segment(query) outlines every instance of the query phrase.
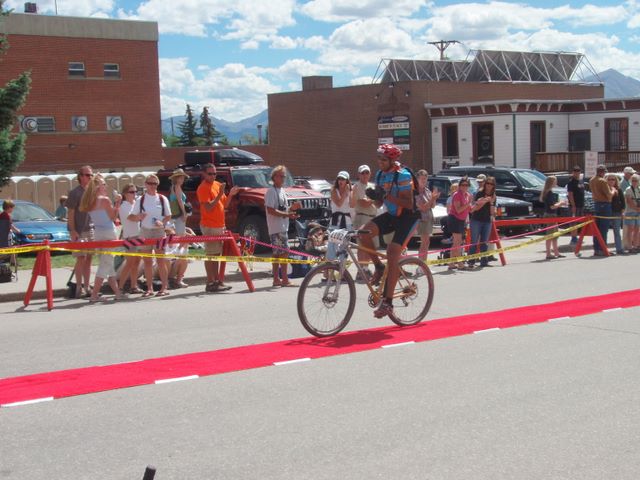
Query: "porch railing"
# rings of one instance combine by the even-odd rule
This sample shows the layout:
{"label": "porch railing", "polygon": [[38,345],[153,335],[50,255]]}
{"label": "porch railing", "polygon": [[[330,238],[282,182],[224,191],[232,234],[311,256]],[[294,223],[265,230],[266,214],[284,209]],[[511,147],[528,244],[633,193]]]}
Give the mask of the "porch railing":
{"label": "porch railing", "polygon": [[[578,164],[584,171],[584,152],[541,152],[536,154],[534,168],[542,172],[556,172],[571,171],[572,167]],[[622,171],[625,166],[632,166],[635,170],[640,170],[640,151],[610,151],[608,152],[598,152],[598,164],[603,164],[612,172]]]}

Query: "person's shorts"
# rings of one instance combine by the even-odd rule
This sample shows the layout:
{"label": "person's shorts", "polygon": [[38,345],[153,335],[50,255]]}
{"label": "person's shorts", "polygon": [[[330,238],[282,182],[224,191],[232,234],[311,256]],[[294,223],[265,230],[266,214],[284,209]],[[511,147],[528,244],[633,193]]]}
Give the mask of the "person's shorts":
{"label": "person's shorts", "polygon": [[447,226],[450,233],[455,234],[464,234],[466,227],[466,221],[459,219],[453,215],[449,215],[447,218]]}
{"label": "person's shorts", "polygon": [[628,212],[630,213],[625,213],[624,221],[624,225],[626,226],[633,227],[640,227],[640,212]]}
{"label": "person's shorts", "polygon": [[401,245],[404,245],[408,238],[412,233],[419,218],[413,214],[403,214],[399,216],[392,215],[388,212],[386,212],[376,217],[371,221],[378,227],[380,234],[384,235],[392,232],[394,233],[391,242]]}
{"label": "person's shorts", "polygon": [[[558,229],[557,224],[554,228],[550,228],[544,232],[548,234],[555,233],[559,230]],[[557,214],[553,213],[544,213],[543,218],[550,218],[557,217]]]}
{"label": "person's shorts", "polygon": [[[141,230],[141,236],[145,239],[157,239],[164,238],[166,235],[163,228],[146,228],[142,227]],[[139,252],[147,253],[155,250],[155,245],[143,245],[139,247]],[[163,251],[159,251],[155,253],[164,253]]]}
{"label": "person's shorts", "polygon": [[417,230],[417,234],[421,236],[430,236],[432,235],[433,227],[433,217],[430,218],[426,220],[419,220]]}
{"label": "person's shorts", "polygon": [[372,215],[360,213],[356,213],[353,219],[352,226],[353,229],[359,229],[365,225],[367,223],[375,218],[375,215]]}
{"label": "person's shorts", "polygon": [[282,258],[288,256],[288,251],[289,247],[288,236],[287,232],[279,232],[281,233],[270,234],[270,240],[271,244],[275,247],[280,247],[273,249],[273,256]]}
{"label": "person's shorts", "polygon": [[[84,231],[79,234],[78,242],[86,242],[93,241],[94,239],[94,231],[92,230],[87,230],[89,231]],[[73,251],[72,256],[77,258],[80,257],[85,257],[92,254],[81,252],[74,252]]]}
{"label": "person's shorts", "polygon": [[[217,241],[210,241],[204,242],[204,250],[207,255],[221,255],[223,251],[223,240]],[[203,236],[219,236],[225,234],[225,228],[221,227],[209,227],[201,225],[201,229]]]}

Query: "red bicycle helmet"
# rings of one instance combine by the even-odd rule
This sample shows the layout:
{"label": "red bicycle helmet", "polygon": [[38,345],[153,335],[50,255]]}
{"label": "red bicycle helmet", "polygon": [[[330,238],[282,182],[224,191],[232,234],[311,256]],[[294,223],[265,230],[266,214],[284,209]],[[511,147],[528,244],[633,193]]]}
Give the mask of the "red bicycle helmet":
{"label": "red bicycle helmet", "polygon": [[377,148],[377,153],[384,156],[392,161],[398,160],[402,154],[402,150],[401,150],[396,146],[392,144],[382,144]]}

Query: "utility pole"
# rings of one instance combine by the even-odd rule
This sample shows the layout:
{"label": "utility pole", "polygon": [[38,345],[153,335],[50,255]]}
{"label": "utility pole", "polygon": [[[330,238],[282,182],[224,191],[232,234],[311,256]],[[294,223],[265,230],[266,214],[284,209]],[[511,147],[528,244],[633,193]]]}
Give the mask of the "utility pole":
{"label": "utility pole", "polygon": [[440,52],[440,59],[441,61],[446,59],[444,55],[445,50],[451,45],[453,44],[460,43],[459,41],[455,40],[450,40],[446,41],[442,40],[441,41],[433,42],[427,42],[427,43],[435,46]]}

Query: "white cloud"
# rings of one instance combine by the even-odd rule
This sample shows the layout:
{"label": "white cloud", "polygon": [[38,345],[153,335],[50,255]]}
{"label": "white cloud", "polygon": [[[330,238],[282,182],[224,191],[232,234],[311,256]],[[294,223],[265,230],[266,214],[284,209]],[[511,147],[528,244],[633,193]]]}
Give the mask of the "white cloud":
{"label": "white cloud", "polygon": [[357,20],[341,26],[332,33],[319,57],[320,63],[332,66],[337,69],[349,70],[357,74],[360,66],[377,64],[381,58],[393,57],[392,58],[408,57],[412,58],[424,52],[426,47],[406,31],[402,30],[390,19],[375,18],[366,20]]}
{"label": "white cloud", "polygon": [[350,82],[350,85],[362,85],[371,84],[372,82],[372,77],[370,76],[362,76],[360,77],[352,78]]}
{"label": "white cloud", "polygon": [[229,120],[239,120],[255,114],[266,108],[267,94],[280,91],[281,87],[269,79],[272,73],[266,69],[256,68],[249,68],[241,64],[227,64],[219,68],[211,68],[204,70],[197,69],[197,77],[189,67],[187,58],[160,58],[160,81],[162,114],[163,118],[173,115],[183,115],[185,107],[188,102],[197,111],[208,105],[215,116]]}
{"label": "white cloud", "polygon": [[[107,17],[113,10],[115,5],[113,0],[57,0],[57,11],[59,15],[86,17]],[[43,13],[52,14],[56,12],[54,0],[43,0],[37,1],[38,13]],[[5,4],[5,8],[10,9],[14,9],[15,12],[20,13],[24,11],[24,0],[8,0]]]}
{"label": "white cloud", "polygon": [[257,2],[253,0],[237,0],[232,2],[228,0],[148,0],[143,2],[132,12],[118,9],[118,18],[158,21],[160,34],[175,34],[204,37],[212,34],[208,31],[214,26],[222,30],[211,33],[217,38],[244,41],[244,48],[255,48],[260,43],[254,39],[256,35],[276,34],[281,28],[295,24],[292,13],[295,5],[294,0],[279,0],[275,2]]}
{"label": "white cloud", "polygon": [[427,0],[397,0],[393,1],[383,0],[311,0],[303,5],[300,9],[301,12],[316,20],[328,22],[338,22],[379,17],[379,18],[388,17],[409,17],[428,5]]}

